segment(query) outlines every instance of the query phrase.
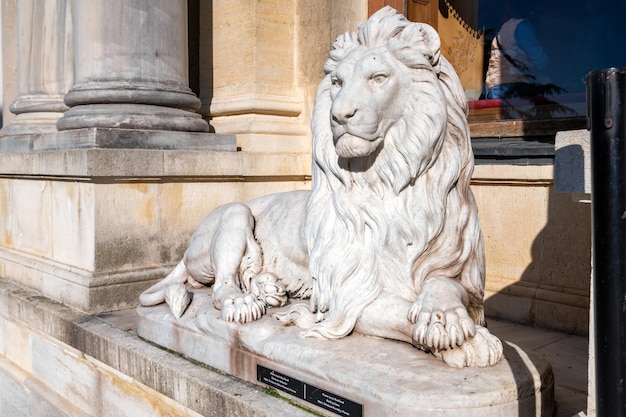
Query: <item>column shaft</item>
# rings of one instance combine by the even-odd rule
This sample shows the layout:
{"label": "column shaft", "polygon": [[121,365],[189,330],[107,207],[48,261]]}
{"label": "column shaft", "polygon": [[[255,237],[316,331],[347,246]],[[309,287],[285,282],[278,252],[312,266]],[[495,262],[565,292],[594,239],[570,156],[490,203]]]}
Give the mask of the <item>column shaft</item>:
{"label": "column shaft", "polygon": [[91,0],[76,3],[75,15],[76,45],[75,58],[76,82],[65,98],[65,103],[71,108],[57,124],[59,130],[79,129],[92,127],[207,132],[208,124],[196,112],[200,106],[200,101],[188,87],[187,0]]}
{"label": "column shaft", "polygon": [[4,135],[25,135],[39,133],[54,132],[56,128],[55,124],[67,108],[63,101],[63,97],[73,83],[73,58],[71,0],[21,0],[17,4],[18,26],[18,96],[10,106],[10,111],[18,116],[2,130]]}

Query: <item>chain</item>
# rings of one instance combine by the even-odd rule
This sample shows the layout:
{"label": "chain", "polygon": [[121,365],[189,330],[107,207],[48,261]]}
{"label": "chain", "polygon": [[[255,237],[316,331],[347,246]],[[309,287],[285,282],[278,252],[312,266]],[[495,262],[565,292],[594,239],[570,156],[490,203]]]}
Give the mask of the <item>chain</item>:
{"label": "chain", "polygon": [[480,39],[484,35],[484,31],[480,31],[476,30],[469,25],[464,20],[454,8],[450,3],[449,0],[444,0],[449,12],[461,25],[468,33],[476,39]]}

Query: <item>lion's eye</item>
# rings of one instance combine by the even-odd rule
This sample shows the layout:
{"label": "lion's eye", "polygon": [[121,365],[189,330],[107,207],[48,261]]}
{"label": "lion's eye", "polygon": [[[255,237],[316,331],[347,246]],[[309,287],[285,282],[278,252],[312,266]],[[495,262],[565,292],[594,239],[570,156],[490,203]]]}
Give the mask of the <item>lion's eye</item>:
{"label": "lion's eye", "polygon": [[342,86],[342,82],[336,77],[332,77],[331,79],[331,83],[333,87],[337,87],[338,88]]}
{"label": "lion's eye", "polygon": [[387,80],[388,76],[387,74],[377,73],[379,74],[374,74],[371,78],[372,81],[378,84],[380,84]]}

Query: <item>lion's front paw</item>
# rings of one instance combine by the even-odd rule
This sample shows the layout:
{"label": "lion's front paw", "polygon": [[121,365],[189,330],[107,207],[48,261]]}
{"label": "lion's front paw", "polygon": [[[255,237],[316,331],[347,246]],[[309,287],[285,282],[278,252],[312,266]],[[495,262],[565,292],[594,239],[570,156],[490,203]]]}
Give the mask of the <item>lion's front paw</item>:
{"label": "lion's front paw", "polygon": [[500,339],[490,333],[485,327],[477,326],[475,335],[472,339],[467,340],[460,346],[444,350],[436,350],[432,352],[437,356],[441,358],[446,364],[456,367],[483,367],[495,365],[501,359],[503,352],[503,347]]}
{"label": "lion's front paw", "polygon": [[432,303],[427,299],[419,299],[412,306],[409,312],[409,320],[415,324],[413,330],[412,340],[414,345],[420,346],[429,349],[445,349],[450,347],[461,346],[468,339],[474,336],[476,332],[476,325],[461,302],[455,303],[449,303],[438,305]]}

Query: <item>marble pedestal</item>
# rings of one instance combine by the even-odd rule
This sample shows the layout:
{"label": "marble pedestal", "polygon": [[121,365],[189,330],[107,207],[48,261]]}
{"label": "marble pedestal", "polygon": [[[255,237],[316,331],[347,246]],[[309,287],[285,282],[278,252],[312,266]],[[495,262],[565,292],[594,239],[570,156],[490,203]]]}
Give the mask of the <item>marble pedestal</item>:
{"label": "marble pedestal", "polygon": [[137,330],[139,336],[239,378],[275,389],[280,394],[326,415],[361,416],[470,416],[474,417],[505,416],[552,416],[554,411],[554,380],[551,366],[545,361],[527,354],[514,344],[505,342],[504,359],[494,367],[457,369],[449,367],[433,357],[404,343],[356,335],[334,341],[300,338],[298,328],[281,326],[270,314],[281,310],[273,310],[259,321],[244,325],[224,322],[212,304],[209,289],[195,290],[193,301],[181,319],[176,320],[165,305],[138,308],[139,320]]}

